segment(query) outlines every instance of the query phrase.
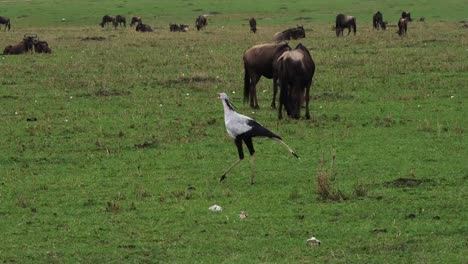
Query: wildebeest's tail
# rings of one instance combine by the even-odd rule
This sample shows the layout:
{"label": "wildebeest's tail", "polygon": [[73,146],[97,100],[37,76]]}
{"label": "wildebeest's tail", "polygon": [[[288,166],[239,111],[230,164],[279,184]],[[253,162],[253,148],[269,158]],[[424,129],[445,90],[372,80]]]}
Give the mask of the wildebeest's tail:
{"label": "wildebeest's tail", "polygon": [[7,24],[4,26],[9,29],[7,30],[10,31],[11,26],[10,22],[10,19],[7,20]]}
{"label": "wildebeest's tail", "polygon": [[244,62],[244,72],[245,70],[244,79],[244,103],[247,102],[248,102],[250,95],[250,76],[247,69],[247,66]]}
{"label": "wildebeest's tail", "polygon": [[357,19],[353,18],[353,24],[354,24],[353,28],[353,32],[355,35],[357,30],[356,25],[356,20]]}

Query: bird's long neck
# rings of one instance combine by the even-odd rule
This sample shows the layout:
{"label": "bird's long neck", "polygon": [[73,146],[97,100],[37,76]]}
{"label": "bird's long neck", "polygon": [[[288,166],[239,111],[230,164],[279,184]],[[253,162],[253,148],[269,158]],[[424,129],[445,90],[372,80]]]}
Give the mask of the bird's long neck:
{"label": "bird's long neck", "polygon": [[226,119],[234,113],[236,113],[233,106],[232,105],[229,100],[226,99],[222,100],[224,109],[225,120]]}

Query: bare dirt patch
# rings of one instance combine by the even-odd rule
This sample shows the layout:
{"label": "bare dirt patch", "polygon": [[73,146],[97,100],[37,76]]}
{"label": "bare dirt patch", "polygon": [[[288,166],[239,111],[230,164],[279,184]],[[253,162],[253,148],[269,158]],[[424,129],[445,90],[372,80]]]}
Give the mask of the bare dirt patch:
{"label": "bare dirt patch", "polygon": [[393,181],[385,182],[384,185],[386,187],[395,187],[399,188],[404,187],[418,187],[422,185],[428,184],[432,184],[433,183],[432,180],[426,179],[403,178],[402,178],[399,178]]}

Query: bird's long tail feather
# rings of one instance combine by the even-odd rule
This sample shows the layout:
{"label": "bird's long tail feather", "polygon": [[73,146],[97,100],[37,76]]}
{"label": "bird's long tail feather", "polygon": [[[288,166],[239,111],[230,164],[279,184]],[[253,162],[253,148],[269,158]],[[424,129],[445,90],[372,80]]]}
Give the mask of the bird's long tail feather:
{"label": "bird's long tail feather", "polygon": [[286,147],[292,155],[298,159],[300,159],[300,158],[295,151],[284,142],[280,139],[276,138],[271,138],[274,140],[280,143]]}

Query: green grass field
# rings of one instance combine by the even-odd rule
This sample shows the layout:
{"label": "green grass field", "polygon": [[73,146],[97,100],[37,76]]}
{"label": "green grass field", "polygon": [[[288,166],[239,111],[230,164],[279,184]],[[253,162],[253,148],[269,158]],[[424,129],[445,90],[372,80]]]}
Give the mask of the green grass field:
{"label": "green grass field", "polygon": [[[0,261],[6,263],[143,263],[260,263],[464,263],[468,261],[467,189],[468,171],[467,110],[468,86],[468,30],[458,21],[467,19],[464,1],[389,1],[379,4],[375,1],[296,2],[289,5],[282,1],[233,2],[225,1],[172,1],[165,3],[150,1],[41,1],[3,1],[0,15],[12,18],[11,32],[0,31],[0,47],[19,42],[25,33],[34,32],[49,43],[54,52],[50,55],[32,54],[0,57],[0,120]],[[306,29],[306,38],[290,42],[291,47],[300,42],[310,49],[317,67],[312,89],[311,120],[277,120],[277,111],[269,107],[272,94],[271,80],[262,79],[258,86],[260,110],[252,110],[242,103],[243,78],[242,53],[252,45],[270,42],[274,33],[301,23]],[[230,95],[239,112],[252,117],[281,136],[302,157],[298,162],[279,144],[267,139],[256,139],[256,185],[249,186],[249,163],[248,158],[232,171],[224,183],[218,183],[222,172],[237,159],[237,150],[225,131],[222,105],[216,94],[224,91]],[[105,13],[111,14],[138,15],[157,30],[143,35],[131,29],[102,29],[97,25]],[[371,15],[379,9],[393,26],[402,10],[410,10],[415,20],[425,16],[426,22],[410,22],[407,37],[399,38],[395,26],[384,32],[371,30]],[[359,34],[337,38],[331,29],[336,12],[356,14]],[[193,31],[195,16],[210,13],[206,31]],[[169,33],[169,22],[191,24],[188,33]],[[320,195],[317,179],[330,179],[330,196]],[[247,18],[257,16],[259,33],[249,34]],[[308,246],[305,241],[313,235],[322,241],[321,246]],[[215,204],[222,206],[223,212],[211,212],[207,208]],[[249,213],[246,219],[238,218],[241,211]],[[102,41],[88,39],[102,36]]]}

